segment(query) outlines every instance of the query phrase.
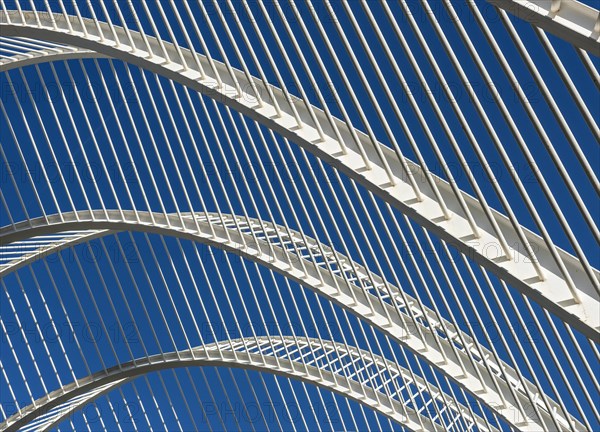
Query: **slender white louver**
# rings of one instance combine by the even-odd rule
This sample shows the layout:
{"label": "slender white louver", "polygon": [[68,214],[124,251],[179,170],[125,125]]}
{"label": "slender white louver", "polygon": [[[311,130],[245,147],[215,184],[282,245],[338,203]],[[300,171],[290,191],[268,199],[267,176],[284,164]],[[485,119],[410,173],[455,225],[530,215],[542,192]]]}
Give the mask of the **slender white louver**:
{"label": "slender white louver", "polygon": [[[303,380],[350,397],[410,430],[592,430],[600,424],[597,401],[600,389],[593,372],[598,367],[600,334],[597,208],[598,105],[592,105],[561,55],[568,49],[596,94],[600,84],[594,57],[599,54],[600,15],[597,10],[573,1],[535,2],[531,15],[521,1],[490,1],[501,9],[485,9],[479,2],[429,4],[349,2],[314,4],[247,2],[61,2],[3,2],[0,14],[0,70],[3,76],[2,117],[3,164],[7,167],[1,193],[4,214],[0,231],[0,276],[6,301],[1,324],[6,337],[2,384],[14,402],[1,410],[6,430],[50,428],[87,403],[131,385],[138,403],[144,405],[131,376],[142,376],[153,393],[146,370],[215,365],[257,369]],[[142,347],[106,345],[92,362],[85,346],[63,344],[56,321],[74,314],[86,320],[85,305],[99,317],[102,334],[108,335],[110,318],[125,335],[124,321],[132,323]],[[509,17],[504,9],[574,45],[551,39],[539,28],[528,29],[556,71],[555,82],[547,82],[518,20]],[[199,256],[203,245],[237,254],[262,267],[252,279],[246,263]],[[179,428],[184,428],[174,406],[182,402],[192,423],[197,426],[178,377],[173,372],[181,397],[165,397]],[[274,273],[284,276],[301,328],[292,331],[290,314]],[[265,324],[271,316],[277,326],[264,332],[239,328],[240,317]],[[227,328],[224,336],[203,337],[199,317]],[[531,78],[546,111],[534,107],[522,79],[525,70]],[[50,346],[36,316],[47,318],[60,343]],[[476,73],[491,90],[492,106],[470,83]],[[499,68],[494,71],[477,47],[483,39]],[[42,338],[34,347],[24,330],[28,322]],[[509,42],[523,64],[516,65],[502,48]],[[320,296],[314,300],[288,282],[309,288]],[[420,99],[408,83],[409,72],[423,92]],[[494,87],[511,81],[510,98]],[[70,287],[76,302],[64,301],[61,292]],[[458,97],[453,80],[465,88],[465,99]],[[157,399],[153,398],[163,426],[168,427]],[[566,98],[578,116],[563,112]],[[307,323],[312,323],[318,337],[309,339]],[[114,237],[116,255],[106,248]],[[521,173],[515,160],[529,164]],[[443,97],[433,94],[435,80]],[[237,326],[242,339],[229,334]],[[256,399],[255,381],[247,380]],[[319,331],[321,321],[334,327]],[[348,405],[356,429],[355,409]],[[556,81],[565,88],[558,96]],[[88,250],[94,259],[81,259]]]}

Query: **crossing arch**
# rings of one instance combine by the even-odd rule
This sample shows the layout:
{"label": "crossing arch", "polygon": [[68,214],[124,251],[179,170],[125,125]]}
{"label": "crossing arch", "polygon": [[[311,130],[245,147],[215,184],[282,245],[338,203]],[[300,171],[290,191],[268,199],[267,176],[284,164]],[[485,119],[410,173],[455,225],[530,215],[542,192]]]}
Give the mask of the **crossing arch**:
{"label": "crossing arch", "polygon": [[[5,37],[25,37],[75,47],[71,52],[60,55],[89,57],[93,53],[122,60],[171,79],[227,105],[264,125],[322,159],[381,197],[427,229],[476,261],[593,340],[600,341],[600,317],[596,312],[600,304],[600,271],[585,266],[575,257],[555,246],[550,247],[544,239],[473,197],[433,174],[423,171],[419,165],[406,158],[399,158],[395,151],[357,130],[349,131],[341,120],[328,118],[323,111],[271,85],[262,90],[260,80],[175,44],[111,24],[69,15],[18,11],[0,11],[0,27]],[[18,66],[18,61],[2,61],[0,71]],[[35,54],[19,61],[38,62],[43,58]],[[489,257],[491,249],[501,252]]]}

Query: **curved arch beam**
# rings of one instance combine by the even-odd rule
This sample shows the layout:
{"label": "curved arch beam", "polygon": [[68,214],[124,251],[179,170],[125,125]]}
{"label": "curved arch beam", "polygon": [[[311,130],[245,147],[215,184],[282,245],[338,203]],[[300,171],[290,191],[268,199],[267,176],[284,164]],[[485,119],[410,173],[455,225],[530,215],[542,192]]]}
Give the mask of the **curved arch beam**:
{"label": "curved arch beam", "polygon": [[36,50],[21,54],[11,56],[7,58],[0,60],[0,71],[3,72],[28,66],[44,63],[51,61],[61,61],[75,59],[98,58],[107,58],[108,56],[92,51],[75,47],[66,47],[61,49],[57,48],[42,50]]}
{"label": "curved arch beam", "polygon": [[[204,213],[178,215],[114,210],[98,210],[63,213],[25,221],[0,229],[0,248],[34,237],[57,235],[57,246],[54,250],[70,246],[64,239],[67,232],[91,232],[90,236],[117,231],[140,231],[178,237],[196,241],[234,253],[263,265],[307,287],[351,312],[399,342],[447,375],[510,423],[522,430],[543,430],[545,424],[550,424],[550,414],[539,396],[539,389],[530,382],[521,382],[515,370],[505,363],[496,363],[491,352],[475,344],[472,338],[446,320],[440,321],[433,310],[418,308],[416,300],[376,275],[369,278],[369,270],[332,249],[300,233],[271,223],[239,216]],[[540,419],[531,409],[524,412],[519,408],[532,405],[527,393],[531,393],[541,415]],[[558,404],[551,402],[551,409],[561,413]]]}
{"label": "curved arch beam", "polygon": [[107,230],[85,230],[81,231],[69,231],[58,234],[54,234],[37,236],[13,242],[6,245],[0,245],[0,278],[1,278],[35,261],[57,252],[63,249],[73,247],[78,244],[90,241],[96,238],[103,237],[116,232]]}
{"label": "curved arch beam", "polygon": [[577,0],[562,1],[534,0],[486,0],[491,4],[505,10],[511,14],[555,35],[573,45],[587,51],[596,56],[600,56],[600,11]]}
{"label": "curved arch beam", "polygon": [[[501,252],[500,242],[479,201],[463,192],[462,196],[481,234],[476,238],[451,187],[446,181],[434,176],[435,183],[451,217],[444,217],[437,197],[419,165],[409,160],[400,161],[393,150],[380,143],[372,141],[360,131],[354,131],[360,140],[360,149],[344,122],[335,119],[342,143],[337,138],[324,113],[314,106],[316,121],[324,133],[322,138],[305,102],[293,97],[292,103],[302,122],[301,128],[293,115],[293,110],[283,92],[274,86],[262,95],[262,105],[251,92],[238,93],[237,89],[263,88],[262,82],[255,78],[251,82],[242,71],[233,70],[237,84],[224,64],[193,55],[189,50],[148,36],[144,39],[140,33],[105,23],[56,14],[10,11],[0,11],[0,27],[4,36],[20,36],[70,45],[128,62],[173,80],[229,106],[280,134],[338,169],[370,190],[448,243],[476,261],[593,340],[600,342],[600,315],[596,312],[600,306],[600,273],[596,272],[596,280],[590,281],[579,260],[562,250],[558,251],[574,283],[574,288],[568,285],[543,239],[527,229],[522,229],[544,272],[543,279],[539,277],[516,231],[507,217],[495,211],[491,211],[510,248],[510,258]],[[419,185],[421,197],[417,197],[409,181],[409,175],[413,176]],[[275,106],[281,107],[281,114],[277,113]],[[202,73],[196,64],[202,65]]]}
{"label": "curved arch beam", "polygon": [[[286,376],[320,386],[354,400],[394,420],[413,431],[443,431],[443,426],[438,417],[433,419],[422,414],[420,408],[409,395],[415,391],[424,396],[424,403],[439,403],[450,407],[452,421],[462,418],[467,428],[475,427],[479,430],[490,431],[486,421],[478,416],[472,417],[469,409],[435,387],[429,385],[430,393],[424,380],[392,362],[372,353],[337,342],[317,340],[303,337],[280,336],[263,336],[213,343],[188,350],[157,355],[116,366],[71,383],[44,396],[0,424],[0,429],[7,432],[33,427],[39,431],[49,430],[90,402],[140,376],[151,372],[182,367],[211,366],[237,367]],[[339,373],[343,366],[345,374]]]}

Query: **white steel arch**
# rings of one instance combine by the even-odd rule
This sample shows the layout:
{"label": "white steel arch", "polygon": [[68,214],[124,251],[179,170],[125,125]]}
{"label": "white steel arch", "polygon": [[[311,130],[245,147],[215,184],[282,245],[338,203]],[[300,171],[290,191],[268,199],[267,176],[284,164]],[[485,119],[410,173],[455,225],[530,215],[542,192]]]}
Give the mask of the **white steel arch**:
{"label": "white steel arch", "polygon": [[[423,379],[385,359],[362,350],[339,343],[305,338],[263,336],[259,338],[250,338],[214,343],[181,352],[176,352],[157,355],[114,367],[69,384],[40,399],[34,404],[23,409],[0,424],[0,429],[7,431],[50,430],[86,404],[130,381],[150,372],[171,368],[205,366],[239,367],[291,377],[337,392],[381,413],[413,431],[440,431],[445,430],[438,419],[422,414],[423,407],[416,406],[410,395],[412,390],[429,398],[425,406],[434,403],[446,404],[452,412],[452,419],[470,429],[474,427],[492,432],[498,429],[488,427],[482,418],[470,415],[468,409],[434,387],[427,387]],[[348,374],[339,374],[342,369],[350,370]]]}
{"label": "white steel arch", "polygon": [[[10,70],[47,62],[50,61],[60,61],[74,59],[97,58],[102,58],[103,56],[93,51],[62,45],[56,45],[51,48],[41,49],[35,49],[26,53],[17,54],[4,58],[0,59],[0,71],[5,72]],[[0,40],[9,41],[16,45],[20,44],[18,39],[4,38],[0,37]]]}
{"label": "white steel arch", "polygon": [[[399,158],[395,151],[379,143],[357,130],[348,130],[340,119],[332,119],[315,107],[309,107],[300,99],[295,99],[279,89],[269,86],[261,93],[261,81],[229,66],[195,53],[183,47],[114,25],[62,14],[6,11],[0,13],[0,25],[5,37],[25,37],[74,46],[123,60],[164,76],[209,96],[258,121],[326,161],[390,203],[417,222],[473,259],[595,341],[600,341],[600,317],[597,313],[600,303],[600,273],[522,226],[438,177],[422,170],[420,166],[405,158]],[[2,68],[16,67],[17,63],[4,60]],[[26,61],[39,61],[35,55]],[[79,51],[84,56],[90,56],[88,51]]]}
{"label": "white steel arch", "polygon": [[[176,101],[195,151],[199,151],[173,82],[185,85],[189,102],[197,123],[198,117],[188,95],[195,91],[227,106],[224,110],[232,120],[230,108],[266,127],[275,141],[272,131],[315,155],[322,171],[322,159],[367,189],[374,207],[367,206],[357,191],[353,201],[344,187],[329,188],[340,213],[338,216],[351,232],[348,241],[354,243],[349,250],[335,219],[330,221],[334,235],[342,242],[343,255],[327,244],[334,244],[328,229],[318,215],[321,210],[311,197],[312,213],[301,204],[306,218],[302,224],[294,213],[294,221],[289,225],[286,213],[280,209],[279,196],[293,207],[285,184],[278,178],[282,190],[262,184],[254,189],[243,179],[253,207],[246,207],[238,189],[238,179],[231,172],[225,180],[231,180],[241,208],[234,208],[218,175],[228,208],[224,214],[212,188],[212,180],[206,174],[202,156],[190,163],[187,145],[176,132],[182,151],[176,159],[173,153],[175,140],[168,137],[144,71],[140,77],[151,99],[160,129],[155,139],[154,134],[159,128],[150,128],[143,106],[141,113],[159,162],[167,188],[158,187],[152,174],[152,184],[147,191],[158,195],[158,205],[163,213],[156,213],[158,208],[155,200],[151,206],[143,191],[145,202],[133,198],[120,164],[128,158],[117,157],[112,139],[97,103],[99,117],[110,145],[99,149],[85,106],[78,100],[98,153],[99,160],[104,165],[105,157],[114,154],[119,171],[113,184],[107,172],[109,192],[96,187],[99,203],[91,205],[87,195],[94,187],[80,183],[86,169],[75,167],[79,189],[75,183],[67,184],[59,167],[60,180],[65,189],[54,188],[44,170],[45,180],[35,182],[30,175],[31,189],[17,182],[9,166],[9,180],[12,181],[14,197],[0,190],[0,204],[6,209],[10,225],[0,228],[0,282],[14,315],[18,321],[22,311],[15,310],[11,297],[16,286],[5,286],[5,279],[14,283],[15,278],[28,305],[30,304],[20,277],[23,272],[15,272],[40,258],[48,268],[44,256],[97,238],[101,243],[104,236],[125,231],[133,239],[131,232],[155,233],[162,236],[187,239],[233,252],[276,271],[322,295],[325,299],[342,306],[344,315],[348,310],[368,324],[371,331],[375,328],[388,338],[389,336],[415,353],[424,363],[435,366],[452,389],[448,377],[517,430],[585,430],[600,422],[600,415],[594,402],[600,386],[591,371],[591,383],[583,381],[578,368],[594,369],[600,340],[600,274],[593,256],[584,251],[578,241],[587,231],[592,242],[600,242],[600,235],[593,213],[577,190],[577,184],[555,149],[553,137],[548,136],[534,108],[524,107],[547,152],[543,154],[551,159],[586,228],[574,231],[542,174],[533,173],[576,257],[556,246],[554,233],[550,235],[545,217],[541,218],[519,174],[511,173],[529,214],[518,219],[509,202],[514,196],[505,195],[503,187],[495,184],[494,173],[486,172],[504,213],[494,210],[488,202],[487,191],[478,185],[478,180],[470,169],[444,114],[433,98],[429,100],[444,130],[444,143],[451,146],[469,181],[474,198],[454,180],[452,172],[446,169],[439,177],[430,173],[419,150],[422,146],[409,137],[418,164],[405,157],[384,119],[383,126],[391,142],[389,148],[379,141],[354,94],[353,103],[358,105],[358,114],[367,133],[363,133],[350,121],[342,105],[340,119],[334,117],[319,93],[321,109],[312,104],[299,84],[301,98],[289,93],[276,65],[272,65],[280,87],[267,80],[259,64],[253,71],[245,63],[239,52],[242,41],[232,36],[217,1],[212,15],[207,13],[204,2],[197,3],[216,41],[222,63],[212,58],[199,29],[195,29],[205,55],[197,54],[180,17],[193,18],[187,2],[179,9],[170,1],[171,24],[166,17],[161,2],[150,12],[145,2],[140,4],[148,22],[142,25],[135,13],[136,7],[128,4],[137,22],[128,29],[118,2],[113,2],[118,18],[109,15],[103,2],[89,8],[94,19],[82,18],[76,2],[73,2],[74,9],[65,10],[68,5],[58,1],[59,8],[44,1],[44,10],[36,11],[34,2],[30,3],[33,11],[22,10],[17,0],[18,11],[7,10],[3,1],[0,12],[0,70],[12,86],[15,75],[19,75],[28,94],[30,89],[23,68],[31,66],[37,71],[44,92],[49,93],[37,64],[58,60],[90,59],[88,65],[95,65],[103,86],[108,90],[96,58],[109,58],[104,64],[112,69],[121,96],[126,102],[112,59],[122,60],[154,74],[157,90],[165,104]],[[577,2],[554,1],[524,18],[594,54],[598,52],[599,12]],[[14,96],[14,108],[0,101],[7,128],[27,172],[30,154],[22,155],[30,140],[37,160],[45,166],[39,152],[45,142],[51,155],[58,165],[55,149],[60,152],[60,140],[47,134],[53,119],[42,119],[35,98],[29,97],[43,135],[35,136],[18,97]],[[572,152],[581,166],[581,174],[594,192],[600,194],[596,172],[557,105],[560,105],[540,75],[534,62],[503,10],[499,14],[504,26],[541,91]],[[372,64],[387,98],[393,98],[352,10],[362,9],[389,60],[394,58],[367,1],[351,8],[347,2],[339,3],[358,40],[349,44],[342,24],[336,18],[334,10],[327,2],[326,11],[333,18],[332,28],[336,29],[347,52],[346,60],[360,70],[360,63],[351,47],[360,43],[366,48],[366,58]],[[431,296],[432,291],[415,262],[415,270],[420,280],[416,287],[395,245],[389,245],[386,240],[401,239],[406,248],[406,240],[388,203],[401,211],[407,228],[417,243],[423,262],[439,295],[439,299]],[[589,128],[590,135],[600,139],[600,129],[552,45],[540,29],[533,29]],[[503,335],[492,340],[486,328],[489,323],[493,331],[503,328],[493,321],[500,316],[511,326],[514,320],[525,326],[533,323],[542,333],[538,344],[530,351],[516,338],[516,346],[509,345]],[[362,222],[354,207],[361,206],[374,233],[373,244],[378,242],[380,255],[394,249],[398,259],[394,264],[401,266],[413,291],[413,297],[397,286],[405,286],[391,268],[397,287],[381,276],[387,271],[382,268],[370,238],[359,225]],[[439,3],[454,21],[452,22],[479,72],[493,86],[493,79],[479,56],[453,5],[447,0]],[[440,256],[427,257],[406,216],[443,240],[440,254],[445,251],[451,264],[440,262]],[[520,85],[474,1],[467,4],[508,79]],[[468,85],[468,76],[426,0],[421,4],[456,73]],[[485,128],[508,170],[514,167],[506,153],[510,149],[501,142],[493,123],[476,93],[469,94]],[[441,71],[409,9],[403,0],[396,9],[405,14],[423,52],[443,87],[446,84],[445,71]],[[498,275],[507,298],[499,299],[492,283],[483,270],[483,277],[491,291],[482,294],[477,278],[468,266],[467,256]],[[529,163],[536,163],[502,96],[493,95],[503,117]],[[228,142],[232,150],[231,137],[218,109],[213,112],[224,129],[226,137],[221,141],[212,124],[212,115],[204,108],[217,144],[209,143],[200,126],[200,132],[212,161],[211,145],[224,156],[221,146]],[[465,110],[452,106],[469,143],[486,169],[486,157],[465,117]],[[239,69],[233,67],[221,45],[221,35],[215,35],[212,19],[225,23],[225,30],[239,61]],[[71,142],[64,135],[62,124],[68,122],[58,114],[49,96],[48,103],[69,159],[72,163]],[[430,120],[423,117],[417,104],[416,113],[442,166],[446,167],[446,153],[440,152],[429,128]],[[524,294],[522,307],[527,308],[535,323],[524,322],[505,281]],[[382,198],[399,232],[391,233],[375,202],[371,192]],[[246,141],[234,121],[232,131],[242,146],[239,150],[249,163],[245,143],[257,150],[245,123]],[[190,198],[178,165],[185,161],[199,197]],[[311,66],[307,66],[301,49],[285,19],[283,24],[291,39],[293,47],[300,55],[306,73],[315,86]],[[398,36],[405,51],[407,43],[394,19],[394,14],[384,1],[380,12],[391,19],[392,29]],[[522,15],[523,3],[518,1],[489,1],[510,12]],[[597,71],[584,51],[577,51],[590,77],[598,84],[600,82]],[[323,62],[294,3],[291,11],[298,19],[318,62]],[[135,170],[144,166],[133,157],[119,119],[118,132],[121,134],[123,147]],[[467,265],[459,272],[445,244],[455,245]],[[66,403],[69,408],[84,402],[109,388],[99,387],[83,396]],[[77,135],[79,147],[88,162],[86,151],[78,133],[79,126],[70,113],[69,103],[65,98],[66,112]],[[126,108],[147,167],[151,171],[137,128],[141,125]],[[179,204],[172,191],[171,179],[176,173],[181,187],[186,189]],[[316,191],[303,184],[308,197],[318,193],[329,208],[329,203],[323,198],[322,184],[312,175]],[[168,101],[157,74],[171,80],[173,100]],[[380,101],[368,86],[366,90],[379,117],[387,115],[381,110]],[[427,93],[431,89],[414,59],[409,59]],[[313,226],[311,217],[317,217],[325,234],[325,242],[315,240],[321,235]],[[289,227],[309,224],[315,239]],[[176,20],[187,43],[174,37],[171,26]],[[195,179],[201,169],[208,183],[201,192]],[[559,369],[549,371],[543,354],[538,351],[539,345]],[[161,159],[170,156],[175,168],[168,175]],[[288,67],[291,65],[278,34],[274,36]],[[406,135],[404,120],[396,101],[391,102]],[[530,215],[540,235],[523,227]],[[485,304],[474,305],[471,295],[477,289]],[[483,336],[475,336],[470,320],[483,328]],[[250,45],[244,27],[237,23],[243,43]],[[264,46],[262,30],[253,20],[256,35]],[[343,76],[345,72],[334,52],[331,58]],[[532,311],[529,297],[546,309]],[[395,73],[400,82],[404,80],[397,64],[392,61]],[[170,105],[166,111],[174,128],[182,125],[173,120]],[[529,104],[527,95],[516,90],[521,103]],[[256,153],[262,165],[263,158],[273,160],[269,150],[263,155]],[[368,264],[361,250],[364,247],[374,259]],[[255,194],[267,204],[259,210],[255,202]],[[280,340],[266,337],[265,341],[286,344],[281,333]],[[362,231],[363,243],[352,234],[354,229]],[[322,36],[327,35],[317,17],[316,26]],[[72,195],[84,195],[86,204],[72,199]],[[273,216],[269,200],[272,200],[280,216]],[[468,302],[474,316],[470,318],[463,308]],[[20,113],[27,133],[18,130]],[[83,62],[79,62],[84,78],[90,82]],[[94,10],[102,9],[105,19],[97,19]],[[53,64],[40,67],[57,75]],[[342,76],[346,90],[352,92],[350,81]],[[442,410],[453,410],[445,396]],[[162,198],[170,194],[173,201],[165,206]],[[438,279],[445,279],[448,294],[440,286]],[[115,192],[114,184],[123,184],[123,193]],[[65,70],[74,85],[75,81],[66,62]],[[213,204],[206,205],[205,195],[212,194]],[[425,307],[420,297],[419,290],[428,296]],[[445,264],[454,271],[455,279],[446,273]],[[331,345],[337,353],[344,350],[336,342]],[[113,115],[117,116],[111,96],[108,98]],[[351,210],[354,220],[349,221],[343,213]],[[559,330],[548,311],[558,316]],[[398,362],[386,366],[387,370],[400,368]],[[5,164],[10,165],[3,149],[0,154]],[[28,308],[35,325],[37,321],[33,308]],[[568,361],[569,371],[562,371],[563,361]],[[367,212],[377,209],[379,220]],[[518,349],[521,356],[517,360],[511,350]],[[434,248],[427,232],[423,239]],[[30,353],[32,364],[37,368],[36,357]],[[445,95],[452,100],[453,92],[446,89]],[[263,208],[270,215],[262,220]],[[366,79],[362,71],[357,71],[362,81]],[[166,140],[166,149],[156,146]],[[296,197],[301,200],[304,198],[295,188]],[[430,262],[441,267],[432,271]],[[283,15],[278,3],[275,4],[278,14]],[[157,30],[161,18],[165,28]],[[449,308],[448,299],[458,302]],[[273,63],[268,46],[265,53]],[[237,153],[229,156],[239,163]],[[151,246],[154,262],[161,271]],[[49,190],[51,197],[39,197]],[[503,300],[511,302],[505,311]],[[7,113],[21,111],[13,118]],[[571,327],[585,335],[573,334]],[[580,401],[591,405],[582,409]],[[272,221],[281,220],[283,225],[275,225]],[[261,12],[268,16],[261,1]],[[533,366],[528,355],[535,355]],[[235,9],[230,1],[225,8]],[[325,39],[328,51],[333,46]],[[430,386],[431,378],[421,383]],[[296,83],[299,83],[294,71],[291,71]],[[128,65],[126,76],[132,78]],[[204,262],[197,262],[204,272]],[[474,422],[481,428],[481,418]],[[267,143],[259,130],[266,150]],[[38,207],[29,192],[33,191]],[[12,392],[8,376],[4,377]],[[29,391],[32,404],[37,403]],[[181,329],[187,340],[187,329]],[[248,11],[247,2],[240,3]],[[546,320],[540,325],[538,316]],[[560,348],[557,358],[553,350]],[[137,95],[137,104],[144,105]],[[146,189],[145,181],[137,180]],[[341,205],[337,194],[343,195]],[[353,334],[356,347],[360,344]],[[29,269],[35,280],[35,270]],[[486,310],[479,314],[478,306]],[[358,261],[349,256],[359,255]],[[256,299],[259,313],[263,312]]]}
{"label": "white steel arch", "polygon": [[597,10],[578,1],[557,0],[553,1],[539,0],[488,0],[489,2],[534,25],[550,32],[580,48],[584,49],[596,56],[600,56],[600,15]]}
{"label": "white steel arch", "polygon": [[[237,254],[266,266],[303,285],[345,308],[406,346],[456,381],[510,423],[523,430],[539,430],[552,422],[552,415],[558,412],[559,406],[505,363],[497,363],[492,353],[445,319],[439,320],[437,314],[429,308],[417,306],[418,301],[378,276],[329,247],[321,244],[303,234],[268,222],[221,214],[184,214],[182,219],[177,215],[149,214],[142,212],[112,210],[91,212],[62,213],[22,222],[0,229],[0,252],[10,252],[11,245],[17,247],[13,261],[2,263],[2,276],[36,259],[72,245],[117,231],[136,230],[181,237],[201,242]],[[580,429],[585,428],[574,417],[568,420],[561,418],[561,425],[568,428],[568,421],[572,421]],[[523,410],[532,400],[537,406],[537,410]],[[546,405],[548,402],[553,406],[549,411]]]}

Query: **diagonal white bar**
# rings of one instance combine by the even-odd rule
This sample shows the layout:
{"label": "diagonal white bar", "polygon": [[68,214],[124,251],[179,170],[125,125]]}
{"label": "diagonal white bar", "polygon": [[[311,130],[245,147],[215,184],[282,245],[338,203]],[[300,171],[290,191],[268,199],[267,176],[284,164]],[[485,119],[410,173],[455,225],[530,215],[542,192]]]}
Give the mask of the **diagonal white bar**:
{"label": "diagonal white bar", "polygon": [[[19,430],[24,431],[47,431],[88,403],[134,379],[149,373],[166,369],[205,366],[218,366],[254,369],[302,380],[350,397],[415,431],[443,431],[442,425],[425,416],[407,396],[409,385],[422,391],[426,388],[431,403],[442,403],[460,415],[464,415],[469,423],[467,427],[492,432],[498,429],[486,427],[483,418],[469,416],[467,408],[435,387],[427,387],[423,379],[379,356],[374,356],[368,352],[336,342],[290,337],[265,336],[255,339],[225,341],[195,348],[191,351],[168,353],[116,366],[105,372],[99,372],[67,385],[32,404],[0,424],[0,429],[10,432]],[[369,370],[373,379],[369,382],[362,382],[355,378],[344,385],[336,383],[336,378],[342,382],[346,381],[339,372],[339,368],[348,368],[352,371]],[[393,400],[387,400],[381,391],[373,386],[375,380],[386,381],[388,387],[398,389]],[[329,357],[328,362],[318,362],[320,356],[336,349],[336,356]],[[233,352],[232,347],[240,347]],[[379,399],[376,393],[382,393]]]}
{"label": "diagonal white bar", "polygon": [[599,11],[577,0],[486,0],[492,4],[503,9],[521,19],[528,21],[533,25],[539,27],[596,56],[600,56],[600,16]]}
{"label": "diagonal white bar", "polygon": [[[507,217],[483,205],[476,199],[463,192],[459,201],[449,183],[422,170],[420,166],[409,160],[400,161],[392,149],[372,140],[360,131],[347,131],[342,121],[335,119],[342,141],[337,138],[324,112],[314,107],[309,110],[301,100],[294,100],[291,107],[284,93],[273,86],[267,95],[262,95],[260,104],[252,92],[238,94],[237,88],[258,88],[261,81],[253,77],[251,82],[244,72],[229,69],[223,64],[199,55],[194,56],[189,50],[139,33],[108,24],[59,15],[35,15],[30,12],[11,12],[0,12],[0,26],[4,36],[23,36],[75,46],[127,61],[174,80],[211,97],[258,121],[331,164],[393,205],[417,222],[473,259],[595,341],[600,341],[599,289],[600,273],[594,269],[592,275],[588,275],[579,260],[566,252],[556,248],[572,282],[564,278],[545,240],[523,227],[528,245],[524,244]],[[509,247],[509,257],[503,250],[502,241],[485,213],[491,213]],[[403,166],[408,166],[413,178],[417,179],[421,193],[418,197]],[[198,58],[202,66],[203,74],[193,66]],[[293,112],[301,117],[303,125],[299,128]],[[436,185],[435,191],[426,180],[432,176]],[[532,261],[536,261],[543,271],[542,278]],[[537,255],[533,259],[527,253],[530,248]],[[477,233],[473,231],[471,219],[475,221]],[[463,211],[463,203],[467,206],[468,214]],[[442,202],[448,208],[443,212]],[[7,61],[2,67],[10,67]]]}
{"label": "diagonal white bar", "polygon": [[[181,219],[176,215],[151,214],[140,212],[110,210],[98,211],[90,212],[64,213],[31,220],[0,229],[0,247],[29,238],[58,234],[57,249],[70,246],[59,233],[89,230],[131,231],[136,230],[191,239],[240,255],[268,267],[301,284],[347,309],[406,346],[453,379],[508,421],[522,430],[538,431],[554,415],[544,407],[540,391],[532,382],[520,381],[518,373],[505,363],[496,363],[491,352],[475,343],[473,339],[447,320],[440,321],[432,309],[416,307],[417,301],[381,278],[370,274],[369,270],[327,247],[301,234],[273,224],[239,216],[211,214],[183,214]],[[532,395],[541,418],[530,410],[523,411],[518,407],[531,405],[528,393]],[[552,411],[557,412],[559,405],[549,399]],[[325,255],[323,260],[315,260],[314,254],[320,252]],[[73,242],[77,243],[86,237],[73,236]],[[383,295],[387,296],[384,303],[377,300]],[[576,424],[583,428],[576,419],[570,419]],[[281,248],[280,241],[289,243]],[[333,264],[327,262],[337,256]],[[566,424],[567,419],[560,419],[561,423]]]}

